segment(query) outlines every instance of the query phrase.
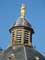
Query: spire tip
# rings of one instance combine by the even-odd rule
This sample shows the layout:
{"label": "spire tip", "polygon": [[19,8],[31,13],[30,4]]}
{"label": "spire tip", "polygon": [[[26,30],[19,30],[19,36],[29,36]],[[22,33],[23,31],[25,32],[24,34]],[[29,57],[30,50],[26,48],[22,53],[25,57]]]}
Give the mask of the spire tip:
{"label": "spire tip", "polygon": [[21,12],[19,13],[21,13],[21,17],[24,17],[25,15],[25,8],[26,10],[25,4],[22,4],[21,8]]}

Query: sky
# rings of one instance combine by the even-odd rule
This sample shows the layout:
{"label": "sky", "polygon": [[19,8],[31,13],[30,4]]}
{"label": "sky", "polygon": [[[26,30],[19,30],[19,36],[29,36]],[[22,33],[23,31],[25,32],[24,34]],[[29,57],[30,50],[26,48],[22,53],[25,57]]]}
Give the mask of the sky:
{"label": "sky", "polygon": [[10,34],[9,30],[13,24],[20,15],[20,8],[22,3],[24,3],[26,6],[26,11],[25,18],[29,21],[32,26],[32,28],[33,28],[35,33],[33,34],[32,39],[32,44],[34,48],[38,50],[38,51],[44,55],[45,55],[45,0],[0,0],[0,48],[5,49],[7,48],[10,42]]}

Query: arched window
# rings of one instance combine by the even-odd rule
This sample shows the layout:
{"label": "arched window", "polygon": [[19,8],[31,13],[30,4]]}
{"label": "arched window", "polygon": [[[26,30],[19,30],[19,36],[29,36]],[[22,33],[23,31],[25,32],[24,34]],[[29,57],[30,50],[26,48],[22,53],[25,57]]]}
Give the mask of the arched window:
{"label": "arched window", "polygon": [[41,59],[37,56],[35,56],[35,58],[36,60],[40,60]]}
{"label": "arched window", "polygon": [[8,56],[10,60],[11,59],[16,58],[15,54],[11,53],[13,54],[11,54]]}

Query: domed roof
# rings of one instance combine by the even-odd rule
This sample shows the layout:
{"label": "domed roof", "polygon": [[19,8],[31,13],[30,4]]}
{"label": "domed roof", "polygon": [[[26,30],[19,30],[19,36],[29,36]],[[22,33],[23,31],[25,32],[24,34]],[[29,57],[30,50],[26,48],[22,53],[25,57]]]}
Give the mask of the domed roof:
{"label": "domed roof", "polygon": [[[25,59],[30,60],[37,60],[37,59],[41,60],[45,60],[44,56],[41,54],[35,49],[31,47],[30,49],[30,47],[22,46],[17,46],[16,49],[13,49],[9,47],[7,50],[6,49],[2,55],[0,55],[0,59],[3,60],[27,60]],[[13,58],[12,56],[13,54]]]}
{"label": "domed roof", "polygon": [[31,25],[25,18],[26,17],[19,17],[16,21],[15,23],[14,21],[14,23],[10,29],[9,28],[10,33],[12,29],[18,27],[25,27],[23,28],[27,27],[26,28],[31,30],[33,34],[34,32],[34,31]]}
{"label": "domed roof", "polygon": [[23,17],[19,17],[13,25],[14,26],[22,26],[31,27],[31,25],[24,17],[22,18]]}

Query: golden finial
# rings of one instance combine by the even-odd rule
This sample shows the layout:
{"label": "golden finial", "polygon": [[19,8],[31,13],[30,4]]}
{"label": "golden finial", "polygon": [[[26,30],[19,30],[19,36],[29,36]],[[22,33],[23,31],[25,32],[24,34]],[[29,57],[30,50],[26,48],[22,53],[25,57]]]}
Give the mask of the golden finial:
{"label": "golden finial", "polygon": [[20,13],[21,17],[24,17],[25,15],[25,4],[22,4],[21,8],[21,12]]}

